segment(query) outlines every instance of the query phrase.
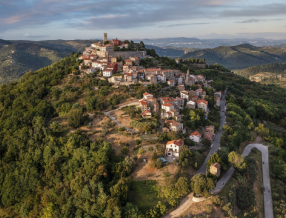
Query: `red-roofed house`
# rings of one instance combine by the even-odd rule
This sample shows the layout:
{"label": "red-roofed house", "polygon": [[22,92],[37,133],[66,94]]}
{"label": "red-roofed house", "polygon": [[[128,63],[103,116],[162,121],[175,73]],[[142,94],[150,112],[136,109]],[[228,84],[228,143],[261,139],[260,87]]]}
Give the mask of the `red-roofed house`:
{"label": "red-roofed house", "polygon": [[141,114],[143,118],[151,118],[152,117],[152,113],[150,111],[146,110],[147,111],[143,111]]}
{"label": "red-roofed house", "polygon": [[129,82],[133,81],[132,80],[132,73],[124,73],[123,77],[124,79],[124,81]]}
{"label": "red-roofed house", "polygon": [[196,142],[200,142],[202,136],[198,131],[194,131],[196,132],[191,133],[189,137],[192,141]]}
{"label": "red-roofed house", "polygon": [[168,111],[175,109],[173,104],[172,103],[168,103],[166,104],[162,104],[162,110],[163,108],[166,112],[170,112]]}
{"label": "red-roofed house", "polygon": [[125,59],[125,64],[129,66],[132,66],[133,65],[133,61],[129,59],[127,59],[126,61]]}
{"label": "red-roofed house", "polygon": [[196,103],[197,103],[197,107],[200,109],[201,109],[206,112],[208,107],[208,101],[204,100],[197,100]]}
{"label": "red-roofed house", "polygon": [[174,132],[180,131],[184,131],[183,124],[175,121],[173,120],[166,120],[165,122],[171,131],[176,131]]}
{"label": "red-roofed house", "polygon": [[141,111],[145,111],[150,109],[148,106],[148,105],[147,101],[146,101],[142,99],[142,100],[139,101],[139,106],[141,107]]}
{"label": "red-roofed house", "polygon": [[171,87],[175,86],[175,81],[174,80],[170,80],[166,83]]}
{"label": "red-roofed house", "polygon": [[179,140],[175,140],[167,142],[166,147],[166,155],[169,156],[174,156],[179,157],[179,154],[180,150],[184,145],[184,140],[180,139]]}
{"label": "red-roofed house", "polygon": [[145,100],[149,97],[153,97],[153,95],[149,93],[145,92],[143,95],[143,97]]}

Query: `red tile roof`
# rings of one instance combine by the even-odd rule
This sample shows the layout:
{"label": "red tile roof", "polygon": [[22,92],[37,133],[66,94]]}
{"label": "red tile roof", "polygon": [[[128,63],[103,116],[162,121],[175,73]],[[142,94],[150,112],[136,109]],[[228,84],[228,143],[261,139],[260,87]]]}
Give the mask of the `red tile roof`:
{"label": "red tile roof", "polygon": [[168,103],[164,104],[162,106],[170,107],[174,104]]}
{"label": "red tile roof", "polygon": [[179,146],[183,145],[184,141],[185,140],[180,139],[178,140],[169,141],[168,140],[167,145],[171,144],[175,144],[175,145]]}
{"label": "red tile roof", "polygon": [[201,134],[197,131],[194,132],[189,135],[192,136],[196,136],[200,138],[201,136]]}
{"label": "red tile roof", "polygon": [[197,100],[196,103],[198,104],[203,103],[204,104],[208,104],[208,101],[204,100]]}

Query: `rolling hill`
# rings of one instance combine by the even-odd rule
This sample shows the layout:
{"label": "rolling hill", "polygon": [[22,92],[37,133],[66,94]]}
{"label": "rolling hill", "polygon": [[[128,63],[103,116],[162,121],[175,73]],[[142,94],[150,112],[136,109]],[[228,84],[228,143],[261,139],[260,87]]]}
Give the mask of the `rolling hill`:
{"label": "rolling hill", "polygon": [[64,57],[69,56],[71,52],[83,51],[86,46],[98,40],[60,40],[38,41],[25,41],[21,40],[17,41],[0,40],[0,84],[8,83],[9,82],[18,80],[23,74],[29,71],[34,71],[47,66],[59,60]]}
{"label": "rolling hill", "polygon": [[251,80],[265,84],[275,84],[284,87],[286,86],[286,62],[282,63],[278,63],[261,65],[251,67],[236,71],[233,72],[236,74],[242,76]]}
{"label": "rolling hill", "polygon": [[183,59],[191,58],[195,58],[206,59],[208,64],[213,64],[217,63],[226,67],[230,69],[241,69],[257,65],[272,63],[277,63],[286,61],[286,50],[280,48],[272,47],[258,47],[248,44],[241,44],[243,45],[231,46],[220,46],[216,48],[212,49],[204,49],[190,52],[182,56]]}

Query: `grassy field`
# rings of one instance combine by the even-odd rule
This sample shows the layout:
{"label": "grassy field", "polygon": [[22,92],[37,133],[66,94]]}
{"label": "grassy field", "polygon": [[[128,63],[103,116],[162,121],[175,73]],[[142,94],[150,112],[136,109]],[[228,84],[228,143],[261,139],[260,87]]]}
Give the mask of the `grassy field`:
{"label": "grassy field", "polygon": [[129,195],[130,201],[133,204],[143,211],[146,211],[154,207],[161,199],[158,197],[160,192],[160,188],[155,180],[146,180],[144,181],[132,181],[131,184],[131,190]]}

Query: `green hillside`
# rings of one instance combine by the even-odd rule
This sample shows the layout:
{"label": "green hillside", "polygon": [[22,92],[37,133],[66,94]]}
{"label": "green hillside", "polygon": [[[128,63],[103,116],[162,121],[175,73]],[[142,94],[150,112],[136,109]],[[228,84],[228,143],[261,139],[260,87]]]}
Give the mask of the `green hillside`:
{"label": "green hillside", "polygon": [[284,87],[286,86],[286,63],[276,63],[272,64],[268,64],[255,66],[247,68],[240,70],[234,71],[235,74],[242,76],[251,80],[265,84],[275,84]]}
{"label": "green hillside", "polygon": [[47,66],[59,60],[64,57],[69,56],[71,52],[76,52],[84,50],[86,46],[90,45],[92,42],[96,42],[98,40],[59,40],[37,41],[14,41],[0,40],[0,84],[16,81],[24,74],[29,71],[34,71]]}
{"label": "green hillside", "polygon": [[246,68],[252,66],[265,64],[270,63],[277,63],[286,61],[286,50],[280,48],[268,47],[257,47],[247,44],[241,44],[243,45],[231,46],[220,46],[216,48],[212,49],[204,49],[196,51],[190,52],[182,56],[183,59],[191,58],[195,58],[206,59],[208,64],[213,64],[217,63],[226,67],[230,69],[241,69]]}

